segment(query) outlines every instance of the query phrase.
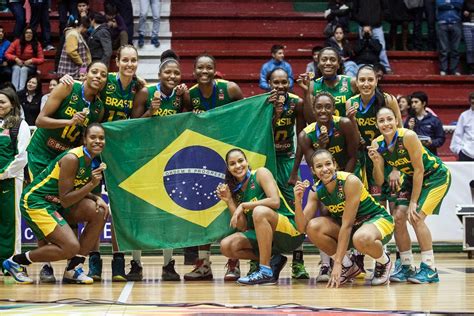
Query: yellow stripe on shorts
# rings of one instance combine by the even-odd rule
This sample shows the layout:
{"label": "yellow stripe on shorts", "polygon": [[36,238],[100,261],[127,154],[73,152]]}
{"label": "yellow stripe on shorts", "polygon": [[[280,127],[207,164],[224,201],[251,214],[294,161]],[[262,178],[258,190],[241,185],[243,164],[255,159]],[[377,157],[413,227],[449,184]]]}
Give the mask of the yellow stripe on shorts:
{"label": "yellow stripe on shorts", "polygon": [[44,209],[27,209],[27,212],[32,221],[37,225],[38,229],[40,229],[44,236],[47,236],[54,231],[54,230],[58,224],[54,218],[48,213],[47,209],[42,208]]}
{"label": "yellow stripe on shorts", "polygon": [[279,214],[278,215],[278,221],[275,232],[278,232],[286,234],[292,237],[295,237],[301,235],[301,233],[297,231],[298,230],[294,227],[286,216]]}
{"label": "yellow stripe on shorts", "polygon": [[447,192],[448,189],[450,185],[450,181],[451,175],[449,171],[448,170],[447,175],[446,182],[442,185],[434,189],[430,190],[430,191],[427,196],[423,205],[422,206],[422,210],[426,215],[430,215],[434,213],[433,212],[438,206],[442,201]]}
{"label": "yellow stripe on shorts", "polygon": [[385,237],[393,233],[394,229],[394,224],[383,217],[372,223],[375,225],[382,235],[382,239],[385,239]]}

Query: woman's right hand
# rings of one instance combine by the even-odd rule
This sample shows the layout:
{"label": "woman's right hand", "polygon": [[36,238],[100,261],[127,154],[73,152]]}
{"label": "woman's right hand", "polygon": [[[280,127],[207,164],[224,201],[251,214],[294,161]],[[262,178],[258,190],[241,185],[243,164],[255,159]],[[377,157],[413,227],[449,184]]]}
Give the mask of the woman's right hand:
{"label": "woman's right hand", "polygon": [[367,146],[368,154],[369,158],[375,163],[379,161],[379,159],[383,159],[381,155],[378,151],[374,146]]}
{"label": "woman's right hand", "polygon": [[99,168],[92,170],[91,177],[91,181],[94,187],[95,187],[100,184],[100,183],[102,179],[102,168]]}
{"label": "woman's right hand", "polygon": [[59,79],[59,82],[66,85],[71,86],[74,84],[74,78],[68,74],[65,75]]}
{"label": "woman's right hand", "polygon": [[307,185],[302,181],[297,181],[293,189],[294,191],[295,201],[301,201],[303,198],[304,193],[307,187]]}
{"label": "woman's right hand", "polygon": [[303,89],[305,93],[309,91],[310,87],[311,78],[310,77],[310,73],[305,73],[299,75],[296,81],[299,86]]}
{"label": "woman's right hand", "polygon": [[86,117],[84,112],[76,112],[73,116],[69,121],[70,122],[69,126],[78,125],[82,125]]}
{"label": "woman's right hand", "polygon": [[217,186],[216,191],[216,193],[218,197],[218,198],[227,203],[232,199],[232,196],[229,188],[227,184],[221,183]]}
{"label": "woman's right hand", "polygon": [[19,66],[23,66],[24,62],[19,58],[17,58],[19,57],[15,58],[15,63]]}
{"label": "woman's right hand", "polygon": [[156,114],[156,112],[160,109],[161,105],[161,98],[159,97],[153,97],[151,101],[150,109],[149,110],[152,116]]}

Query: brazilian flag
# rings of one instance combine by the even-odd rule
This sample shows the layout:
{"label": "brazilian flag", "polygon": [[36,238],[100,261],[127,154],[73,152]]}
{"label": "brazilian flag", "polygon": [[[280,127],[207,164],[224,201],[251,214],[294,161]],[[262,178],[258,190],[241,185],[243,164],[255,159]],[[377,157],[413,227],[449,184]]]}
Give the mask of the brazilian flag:
{"label": "brazilian flag", "polygon": [[215,192],[217,185],[223,182],[226,170],[225,155],[231,149],[237,147],[244,151],[253,169],[264,166],[274,172],[276,168],[272,128],[273,106],[266,102],[268,93],[232,103],[200,114],[185,113],[164,117],[156,117],[113,122],[104,124],[106,131],[106,146],[101,158],[107,163],[105,178],[110,201],[115,233],[121,250],[175,248],[211,243],[233,232],[229,229],[230,216],[225,203],[219,200]]}

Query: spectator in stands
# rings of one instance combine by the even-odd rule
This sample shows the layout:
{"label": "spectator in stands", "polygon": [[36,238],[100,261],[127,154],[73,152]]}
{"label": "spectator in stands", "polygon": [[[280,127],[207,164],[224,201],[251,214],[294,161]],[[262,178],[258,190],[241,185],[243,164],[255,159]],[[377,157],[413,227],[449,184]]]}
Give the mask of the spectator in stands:
{"label": "spectator in stands", "polygon": [[306,73],[312,73],[314,74],[314,78],[318,78],[322,76],[321,75],[318,66],[318,57],[320,50],[324,47],[320,46],[314,46],[312,49],[312,61],[307,64],[306,69]]}
{"label": "spectator in stands", "polygon": [[159,0],[140,0],[140,11],[138,29],[139,38],[138,41],[138,45],[140,48],[144,46],[145,25],[148,12],[150,6],[151,6],[153,21],[151,36],[151,42],[156,48],[160,46],[159,37],[158,39],[160,21],[161,1]]}
{"label": "spectator in stands", "polygon": [[468,68],[469,74],[474,75],[474,0],[465,0],[463,10],[463,30],[466,47],[466,61]]}
{"label": "spectator in stands", "polygon": [[344,64],[344,74],[352,77],[356,77],[358,67],[356,63],[352,60],[354,53],[351,46],[349,42],[345,37],[345,33],[344,32],[343,27],[338,25],[335,29],[333,35],[327,41],[326,45],[335,48],[338,52]]}
{"label": "spectator in stands", "polygon": [[78,14],[77,18],[88,17],[90,17],[89,2],[88,0],[79,0],[77,3],[77,10]]}
{"label": "spectator in stands", "polygon": [[14,37],[15,39],[20,38],[25,27],[26,23],[26,19],[24,5],[25,1],[23,0],[7,0],[7,4],[10,11],[15,19],[14,33]]}
{"label": "spectator in stands", "polygon": [[459,71],[457,70],[459,62],[459,47],[462,35],[462,26],[461,21],[463,4],[463,0],[436,0],[436,6],[438,30],[440,69],[440,75],[452,74],[453,75],[460,75]]}
{"label": "spectator in stands", "polygon": [[325,29],[325,33],[326,37],[332,37],[334,30],[337,25],[340,25],[343,29],[345,33],[349,33],[349,26],[351,7],[350,1],[342,0],[328,0],[328,9],[323,13],[328,22],[329,27],[328,25]]}
{"label": "spectator in stands", "polygon": [[117,8],[111,3],[107,3],[105,6],[105,13],[107,21],[107,24],[111,33],[112,43],[112,50],[117,50],[120,46],[128,45],[128,38],[127,27],[123,19],[117,12]]}
{"label": "spectator in stands", "polygon": [[20,39],[17,39],[10,45],[5,54],[6,58],[11,62],[15,63],[12,67],[12,82],[17,91],[23,90],[27,79],[30,74],[35,74],[37,70],[37,65],[42,64],[44,61],[43,51],[40,43],[37,41],[35,32],[33,31],[31,27],[26,27]]}
{"label": "spectator in stands", "polygon": [[443,145],[445,141],[445,134],[442,123],[439,118],[436,117],[426,110],[428,103],[428,97],[425,92],[419,91],[412,93],[411,102],[412,114],[405,123],[405,127],[414,130],[419,137],[422,144],[430,150],[433,154],[437,155],[437,149]]}
{"label": "spectator in stands", "polygon": [[379,63],[379,59],[380,53],[382,49],[382,46],[378,40],[372,36],[372,31],[370,26],[366,26],[364,29],[364,33],[362,38],[357,40],[356,44],[354,48],[354,58],[355,62],[359,65],[369,64],[373,65],[374,64]]}
{"label": "spectator in stands", "polygon": [[86,17],[82,17],[79,24],[76,19],[69,27],[65,29],[66,35],[65,41],[57,71],[60,76],[67,74],[71,75],[75,79],[80,79],[82,74],[87,72],[87,67],[91,61],[91,53],[87,44],[82,35],[87,32],[90,25],[89,19]]}
{"label": "spectator in stands", "polygon": [[267,74],[271,72],[274,68],[279,67],[284,69],[288,74],[290,85],[290,90],[292,89],[294,84],[293,75],[292,69],[290,64],[284,60],[284,46],[280,44],[274,44],[271,48],[272,59],[265,63],[261,68],[259,86],[262,89],[266,91],[270,91],[271,89],[268,83],[267,78]]}
{"label": "spectator in stands", "polygon": [[35,126],[36,119],[40,112],[41,101],[42,95],[41,90],[42,90],[40,78],[37,74],[34,74],[29,76],[27,81],[26,88],[18,92],[18,96],[20,104],[23,110],[25,121],[31,126]]}
{"label": "spectator in stands", "polygon": [[41,25],[41,29],[44,51],[48,51],[57,49],[51,44],[51,28],[49,16],[49,5],[48,1],[42,0],[29,0],[31,8],[31,16],[30,25],[34,32],[36,32],[38,25]]}
{"label": "spectator in stands", "polygon": [[474,161],[474,92],[470,92],[469,96],[470,108],[462,113],[459,118],[451,141],[450,148],[452,152],[458,155],[458,161]]}
{"label": "spectator in stands", "polygon": [[58,0],[59,22],[59,34],[63,34],[65,28],[66,28],[69,16],[77,17],[78,15],[77,8],[78,0]]}
{"label": "spectator in stands", "polygon": [[402,44],[401,47],[402,50],[407,51],[409,46],[407,45],[409,32],[408,27],[409,23],[412,19],[412,16],[408,10],[404,0],[392,0],[387,2],[388,6],[388,14],[386,18],[387,21],[390,22],[390,26],[389,41],[391,50],[397,50],[397,41],[398,25],[401,25]]}
{"label": "spectator in stands", "polygon": [[422,29],[423,16],[427,17],[426,18],[426,22],[428,31],[427,42],[428,46],[427,47],[428,50],[435,51],[437,47],[436,26],[436,0],[412,0],[405,3],[412,3],[411,7],[409,7],[415,14],[414,20],[413,31],[413,45],[415,50],[423,50]]}
{"label": "spectator in stands", "polygon": [[104,15],[100,13],[94,13],[91,20],[91,24],[94,29],[91,34],[88,40],[88,44],[92,59],[92,61],[99,60],[101,61],[108,67],[112,53],[112,42],[110,30],[108,28],[106,23],[106,19]]}
{"label": "spectator in stands", "polygon": [[362,40],[370,26],[373,38],[378,40],[381,46],[379,57],[380,61],[385,68],[388,74],[392,74],[393,73],[387,57],[384,34],[382,26],[383,16],[386,12],[388,8],[385,5],[385,0],[354,0],[352,9],[353,17],[359,24],[359,35]]}
{"label": "spectator in stands", "polygon": [[58,84],[59,83],[58,80],[53,78],[53,79],[50,80],[48,88],[50,92],[42,96],[41,101],[40,107],[40,111],[42,110],[52,91]]}
{"label": "spectator in stands", "polygon": [[[116,8],[117,8],[120,15],[124,20],[127,27],[128,39],[128,44],[133,44],[132,39],[133,39],[134,29],[134,25],[133,8],[131,0],[106,0],[104,4],[109,3],[107,2],[114,4]],[[142,1],[144,0],[140,0],[140,2]]]}
{"label": "spectator in stands", "polygon": [[407,96],[399,95],[398,97],[397,95],[397,100],[400,110],[401,115],[402,117],[402,121],[405,122],[408,117],[410,112],[410,108],[409,99]]}
{"label": "spectator in stands", "polygon": [[11,81],[11,68],[8,64],[5,54],[7,50],[11,43],[6,39],[4,37],[4,30],[3,26],[0,25],[0,84],[5,83],[3,82]]}

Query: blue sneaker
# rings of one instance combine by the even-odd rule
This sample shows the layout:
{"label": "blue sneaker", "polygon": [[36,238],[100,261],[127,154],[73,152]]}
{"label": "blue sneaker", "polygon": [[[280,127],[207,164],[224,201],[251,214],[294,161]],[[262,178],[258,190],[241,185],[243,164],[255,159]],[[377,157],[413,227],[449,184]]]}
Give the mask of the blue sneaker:
{"label": "blue sneaker", "polygon": [[152,37],[151,40],[151,44],[153,44],[155,48],[157,48],[161,45],[160,44],[158,37]]}
{"label": "blue sneaker", "polygon": [[138,40],[138,44],[139,48],[142,48],[144,45],[144,35],[139,35]]}
{"label": "blue sneaker", "polygon": [[21,284],[33,284],[33,279],[29,278],[27,272],[26,273],[26,268],[10,259],[6,259],[3,263],[3,267],[14,279],[16,283]]}
{"label": "blue sneaker", "polygon": [[395,268],[390,277],[390,281],[395,282],[407,282],[408,278],[414,276],[415,272],[411,265],[402,265],[400,260],[400,266]]}
{"label": "blue sneaker", "polygon": [[244,285],[272,285],[277,283],[277,279],[273,276],[267,274],[262,271],[262,269],[259,269],[259,270],[255,272],[248,276],[242,277],[240,277],[237,281],[237,283]]}
{"label": "blue sneaker", "polygon": [[95,253],[89,256],[89,271],[87,275],[87,276],[91,278],[95,281],[100,281],[103,279],[101,278],[102,272],[102,266],[103,268],[102,260],[100,256],[100,254]]}
{"label": "blue sneaker", "polygon": [[272,269],[274,279],[278,281],[279,277],[281,271],[284,267],[286,265],[288,258],[280,254],[279,254],[272,256],[272,257],[270,261],[270,265]]}
{"label": "blue sneaker", "polygon": [[439,278],[436,268],[435,270],[431,269],[428,265],[422,262],[420,266],[420,269],[416,271],[416,272],[413,276],[409,277],[408,278],[408,282],[419,284],[435,283],[439,282]]}

